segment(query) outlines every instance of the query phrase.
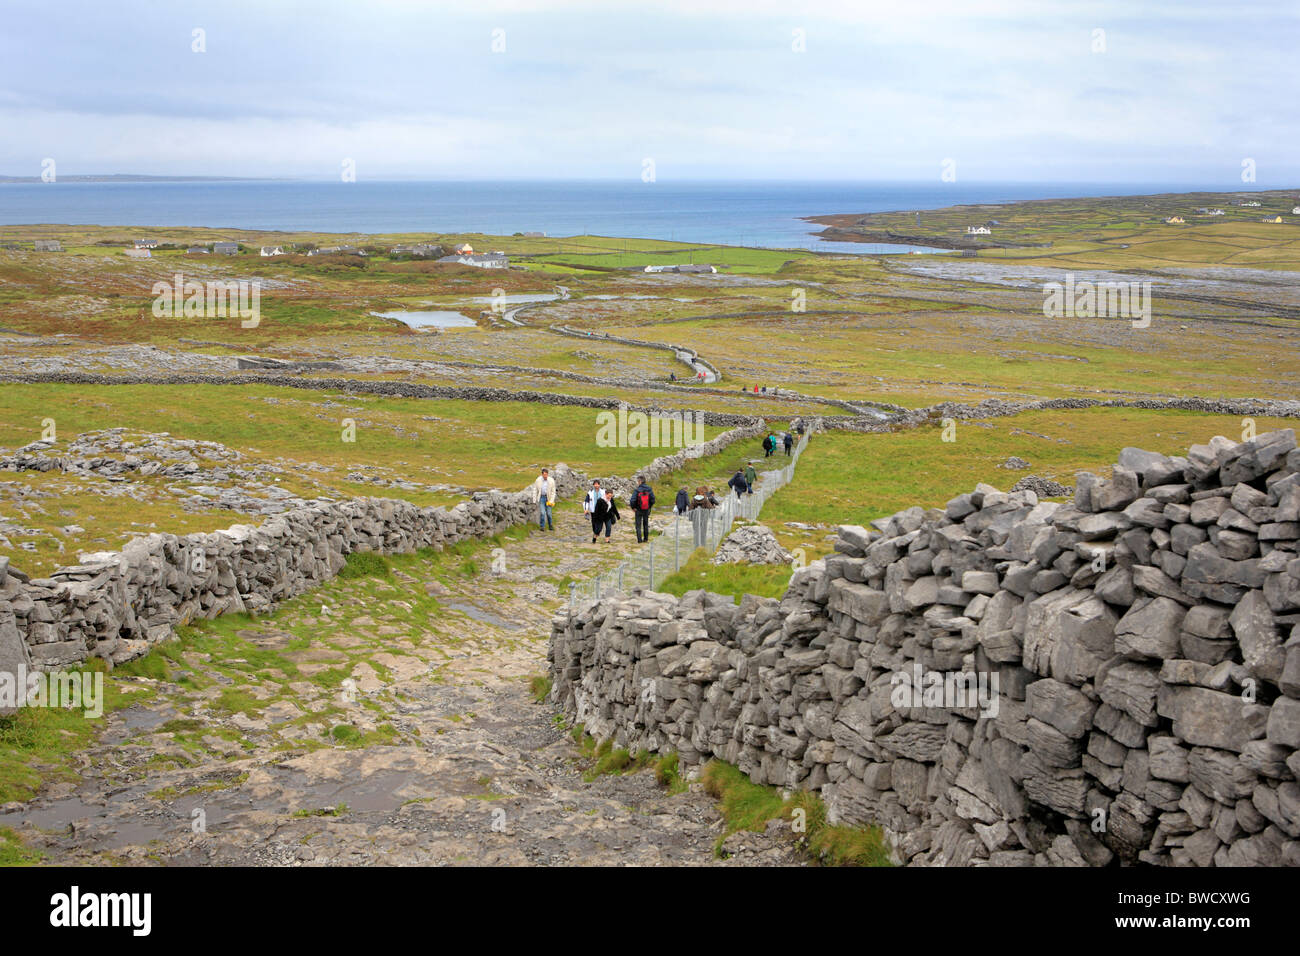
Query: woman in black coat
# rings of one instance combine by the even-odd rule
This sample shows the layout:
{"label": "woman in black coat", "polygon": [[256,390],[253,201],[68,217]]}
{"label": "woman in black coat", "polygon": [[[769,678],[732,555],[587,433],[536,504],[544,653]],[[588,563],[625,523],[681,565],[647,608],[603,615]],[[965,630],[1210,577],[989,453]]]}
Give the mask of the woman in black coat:
{"label": "woman in black coat", "polygon": [[592,543],[596,542],[601,530],[604,530],[604,540],[608,543],[613,525],[620,517],[612,490],[607,490],[604,498],[598,500],[591,516],[592,520],[593,534]]}

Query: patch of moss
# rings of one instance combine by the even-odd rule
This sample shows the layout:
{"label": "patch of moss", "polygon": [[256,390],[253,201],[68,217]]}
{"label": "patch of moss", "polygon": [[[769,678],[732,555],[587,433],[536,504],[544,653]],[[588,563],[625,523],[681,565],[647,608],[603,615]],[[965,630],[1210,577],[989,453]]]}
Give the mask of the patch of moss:
{"label": "patch of moss", "polygon": [[347,556],[344,565],[338,573],[338,577],[348,579],[371,577],[379,577],[386,578],[392,576],[392,567],[390,561],[383,555],[373,552],[353,552]]}
{"label": "patch of moss", "polygon": [[24,866],[37,864],[45,858],[45,854],[27,846],[15,831],[7,827],[0,827],[0,866]]}
{"label": "patch of moss", "polygon": [[893,866],[882,831],[877,827],[854,827],[829,824],[824,803],[817,794],[801,790],[785,800],[775,788],[755,784],[735,766],[715,759],[707,763],[700,775],[705,791],[718,800],[725,827],[715,846],[715,854],[723,856],[722,844],[728,836],[742,830],[762,832],[772,819],[789,821],[802,846],[820,863],[837,866]]}
{"label": "patch of moss", "polygon": [[535,703],[543,703],[549,696],[553,686],[553,679],[548,675],[534,675],[530,680],[530,691]]}

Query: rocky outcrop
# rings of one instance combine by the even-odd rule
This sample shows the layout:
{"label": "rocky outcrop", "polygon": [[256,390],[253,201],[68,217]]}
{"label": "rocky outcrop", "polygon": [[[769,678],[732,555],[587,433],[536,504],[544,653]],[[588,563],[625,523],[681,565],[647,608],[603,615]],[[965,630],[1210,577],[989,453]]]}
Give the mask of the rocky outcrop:
{"label": "rocky outcrop", "polygon": [[790,564],[793,560],[793,555],[783,547],[769,528],[761,525],[745,525],[737,528],[722,541],[712,560],[713,564],[741,563],[758,564]]}
{"label": "rocky outcrop", "polygon": [[655,593],[618,595],[554,619],[550,650],[554,702],[592,733],[633,749],[676,750],[687,768],[714,756],[736,764],[758,782],[821,791],[834,821],[881,824],[904,862],[933,865],[1104,865],[1114,861],[1186,866],[1300,865],[1300,455],[1291,429],[1239,444],[1219,437],[1178,459],[1126,448],[1109,478],[1080,474],[1073,504],[1040,502],[1032,490],[1007,494],[983,485],[937,509],[911,508],[866,528],[842,526],[833,556],[796,572],[782,600],[689,593],[682,599]]}
{"label": "rocky outcrop", "polygon": [[1012,492],[1027,490],[1033,491],[1039,498],[1060,497],[1072,497],[1075,492],[1073,486],[1067,486],[1060,483],[1051,478],[1030,474],[1019,479],[1011,488]]}

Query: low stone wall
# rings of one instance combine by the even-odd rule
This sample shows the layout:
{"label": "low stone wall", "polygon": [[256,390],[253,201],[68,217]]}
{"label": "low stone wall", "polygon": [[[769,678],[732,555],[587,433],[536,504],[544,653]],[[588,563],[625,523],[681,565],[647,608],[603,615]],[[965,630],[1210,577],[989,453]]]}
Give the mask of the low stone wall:
{"label": "low stone wall", "polygon": [[1115,861],[1171,865],[1299,865],[1300,857],[1300,456],[1292,430],[1239,444],[1218,438],[1178,459],[1125,448],[1109,480],[1081,474],[1073,505],[1039,502],[1032,490],[1007,494],[983,485],[937,509],[912,508],[865,528],[841,527],[835,555],[796,572],[782,600],[706,595],[621,594],[555,619],[550,649],[554,702],[595,735],[634,749],[675,750],[686,768],[713,757],[732,762],[760,783],[821,791],[833,821],[882,825],[903,862],[933,865],[1105,865]]}
{"label": "low stone wall", "polygon": [[[132,540],[120,551],[82,555],[83,563],[59,569],[47,578],[32,579],[0,557],[0,672],[59,669],[99,656],[115,664],[143,655],[153,645],[171,637],[177,625],[234,611],[263,612],[336,574],[352,551],[400,553],[490,536],[512,526],[536,520],[536,507],[528,490],[514,493],[481,492],[454,507],[422,508],[400,499],[361,498],[344,501],[312,501],[253,526],[241,525],[210,533],[146,535]],[[640,472],[655,478],[681,467],[685,460],[719,452],[735,441],[758,436],[761,426],[751,424],[724,433],[700,445],[654,459]],[[561,499],[584,490],[588,477],[560,463],[552,470]],[[614,479],[619,484],[632,487],[631,479]]]}
{"label": "low stone wall", "polygon": [[559,334],[584,339],[606,341],[639,347],[671,351],[676,359],[691,369],[692,375],[696,373],[696,365],[701,366],[709,370],[715,382],[722,380],[721,371],[714,365],[701,357],[695,349],[686,346],[635,339],[603,333],[596,333],[575,329],[562,325],[553,325],[550,330]]}
{"label": "low stone wall", "polygon": [[[585,407],[600,410],[616,410],[622,406],[649,414],[692,410],[688,408],[671,409],[655,405],[642,406],[632,405],[618,399],[482,386],[442,386],[397,381],[307,377],[250,370],[229,375],[190,373],[112,375],[96,373],[60,372],[0,375],[0,383],[114,385],[205,385],[238,386],[252,384],[399,397],[502,402],[523,402],[541,405]],[[695,409],[707,425],[729,427],[751,425],[761,421],[757,417]]]}
{"label": "low stone wall", "polygon": [[917,409],[880,405],[891,413],[886,423],[874,418],[834,416],[824,416],[825,428],[832,429],[871,432],[893,431],[899,428],[938,422],[945,418],[957,420],[979,420],[1010,416],[1041,410],[1078,410],[1096,408],[1127,408],[1151,410],[1178,410],[1221,415],[1300,418],[1300,401],[1292,400],[1283,401],[1250,398],[1238,399],[1210,399],[1198,397],[1172,399],[1098,399],[1064,398],[1029,401],[1009,401],[998,399],[987,399],[975,404],[945,402]]}

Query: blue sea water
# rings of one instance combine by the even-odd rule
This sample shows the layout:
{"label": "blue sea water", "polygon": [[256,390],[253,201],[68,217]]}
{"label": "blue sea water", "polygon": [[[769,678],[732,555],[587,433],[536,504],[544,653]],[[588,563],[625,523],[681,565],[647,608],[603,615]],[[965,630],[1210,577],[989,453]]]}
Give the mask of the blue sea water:
{"label": "blue sea water", "polygon": [[905,251],[907,247],[875,248],[856,243],[827,243],[814,238],[821,226],[800,220],[803,216],[895,210],[920,211],[967,203],[990,203],[1025,199],[1138,194],[1224,187],[1142,184],[1023,183],[711,182],[644,182],[636,181],[477,182],[359,181],[355,183],[292,181],[41,183],[0,183],[0,224],[86,224],[149,227],[183,226],[351,233],[428,232],[444,233],[471,232],[505,235],[538,230],[553,236],[592,235],[844,252]]}

